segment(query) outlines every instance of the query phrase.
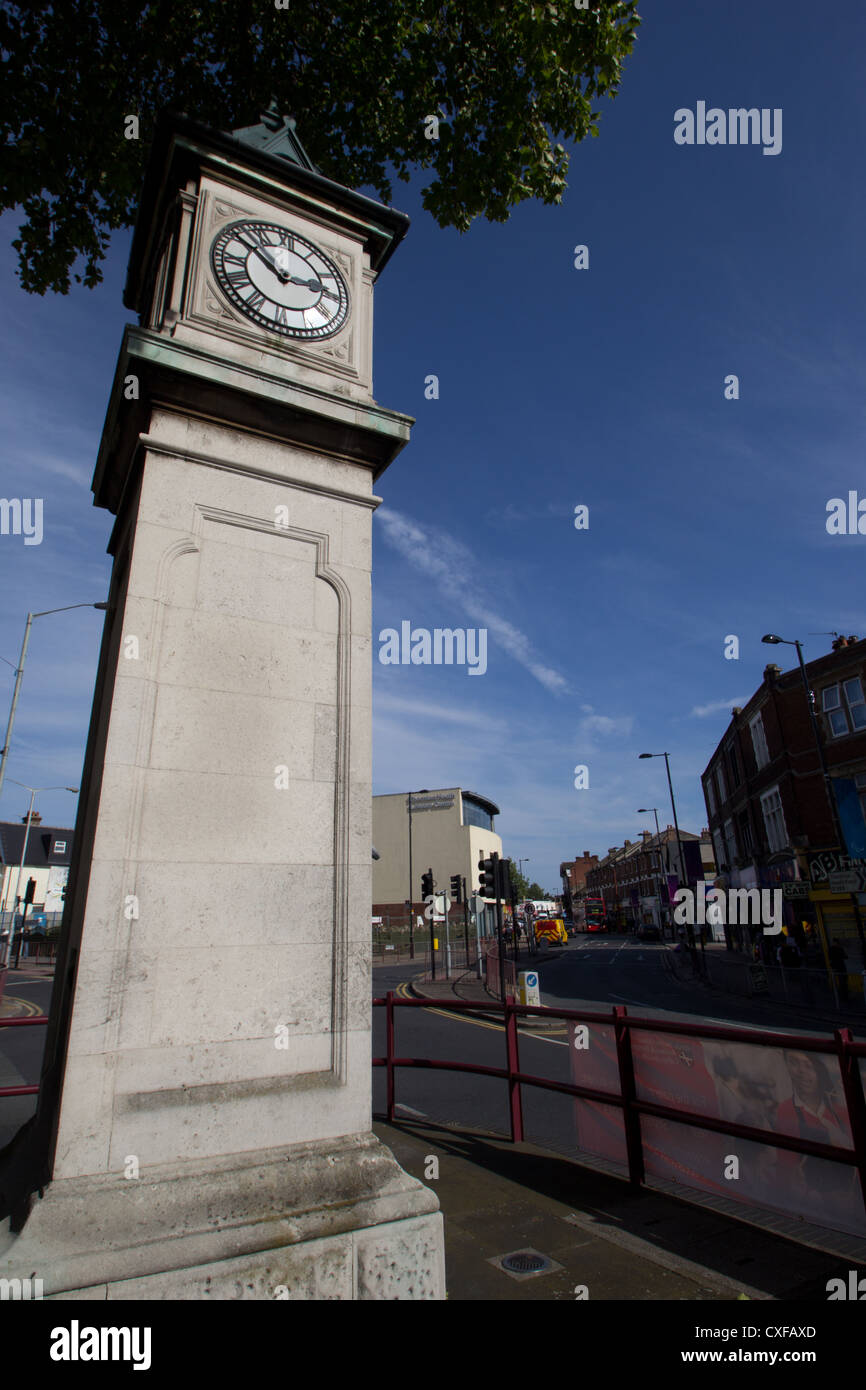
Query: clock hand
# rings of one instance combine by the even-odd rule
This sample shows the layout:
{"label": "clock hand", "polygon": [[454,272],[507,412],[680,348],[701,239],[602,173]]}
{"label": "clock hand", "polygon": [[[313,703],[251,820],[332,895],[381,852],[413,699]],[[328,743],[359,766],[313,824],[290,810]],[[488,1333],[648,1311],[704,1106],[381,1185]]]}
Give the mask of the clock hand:
{"label": "clock hand", "polygon": [[279,269],[272,258],[266,255],[263,249],[259,245],[247,242],[244,238],[238,235],[237,239],[240,243],[259,256],[262,261],[270,271],[278,276],[282,283],[287,283],[292,280],[288,273]]}
{"label": "clock hand", "polygon": [[336,294],[327,290],[325,286],[319,281],[314,278],[307,280],[300,277],[288,276],[288,283],[299,285],[315,291],[316,290],[329,297],[338,301],[340,297]]}

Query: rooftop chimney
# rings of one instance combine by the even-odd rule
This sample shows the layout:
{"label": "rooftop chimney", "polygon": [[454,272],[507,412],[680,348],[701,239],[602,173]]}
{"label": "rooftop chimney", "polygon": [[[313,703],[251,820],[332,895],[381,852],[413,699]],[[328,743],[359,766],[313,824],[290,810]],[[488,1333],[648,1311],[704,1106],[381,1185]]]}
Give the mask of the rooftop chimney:
{"label": "rooftop chimney", "polygon": [[[31,826],[41,824],[42,820],[41,813],[34,810],[29,817]],[[28,818],[28,814],[25,814],[21,819],[22,823],[26,825]]]}

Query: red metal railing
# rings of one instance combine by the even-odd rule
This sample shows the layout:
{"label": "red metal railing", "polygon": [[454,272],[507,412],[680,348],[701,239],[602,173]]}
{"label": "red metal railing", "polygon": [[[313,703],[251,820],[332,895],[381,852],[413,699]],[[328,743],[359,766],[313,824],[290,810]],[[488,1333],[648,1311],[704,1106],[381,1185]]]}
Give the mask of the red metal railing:
{"label": "red metal railing", "polygon": [[[500,981],[500,962],[498,942],[495,938],[491,938],[488,943],[484,957],[485,982],[488,989],[494,994],[501,996],[503,992]],[[505,985],[506,997],[517,988],[517,971],[513,961],[505,958]]]}
{"label": "red metal railing", "polygon": [[[45,1025],[49,1022],[48,1016],[39,1015],[30,1017],[20,1018],[0,1019],[0,1028],[9,1027],[21,1027]],[[38,1083],[31,1085],[0,1088],[0,1098],[12,1096],[18,1096],[38,1094],[40,1088]]]}
{"label": "red metal railing", "polygon": [[[623,1111],[629,1179],[638,1186],[645,1178],[640,1121],[642,1114],[856,1167],[866,1207],[866,1102],[857,1058],[866,1057],[866,1043],[855,1042],[848,1028],[836,1029],[832,1039],[751,1030],[729,1026],[665,1021],[628,1015],[626,1006],[614,1006],[609,1012],[585,1011],[517,1005],[511,995],[504,1004],[436,999],[397,998],[391,990],[386,997],[373,998],[373,1006],[386,1008],[386,1058],[373,1058],[373,1066],[387,1067],[387,1119],[394,1122],[396,1069],[413,1067],[472,1073],[507,1081],[509,1093],[510,1127],[512,1143],[524,1139],[521,1087],[528,1085],[611,1106]],[[637,1096],[631,1034],[635,1029],[832,1055],[838,1059],[853,1144],[850,1149],[792,1136],[641,1099]],[[614,1029],[621,1095],[526,1073],[519,1066],[518,1018],[529,1016],[606,1025]],[[395,1007],[407,1008],[436,1008],[463,1013],[502,1014],[504,1023],[506,1063],[504,1068],[438,1059],[395,1056]]]}

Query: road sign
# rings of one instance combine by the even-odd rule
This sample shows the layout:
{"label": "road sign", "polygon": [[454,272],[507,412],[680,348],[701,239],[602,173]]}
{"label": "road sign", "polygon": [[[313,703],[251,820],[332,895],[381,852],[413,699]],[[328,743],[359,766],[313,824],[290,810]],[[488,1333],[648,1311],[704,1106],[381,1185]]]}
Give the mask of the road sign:
{"label": "road sign", "polygon": [[539,1007],[541,1003],[538,972],[534,971],[524,971],[518,973],[518,998],[520,1003],[526,1006]]}
{"label": "road sign", "polygon": [[830,891],[835,894],[848,894],[862,891],[861,882],[863,875],[862,871],[857,869],[839,872],[831,872],[828,876]]}

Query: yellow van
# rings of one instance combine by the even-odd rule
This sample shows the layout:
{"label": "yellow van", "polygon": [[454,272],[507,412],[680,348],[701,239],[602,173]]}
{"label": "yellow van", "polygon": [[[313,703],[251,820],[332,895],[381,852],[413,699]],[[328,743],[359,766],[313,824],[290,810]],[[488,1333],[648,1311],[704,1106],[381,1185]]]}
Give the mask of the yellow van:
{"label": "yellow van", "polygon": [[539,918],[533,922],[536,944],[545,939],[550,945],[566,946],[568,940],[563,918]]}

